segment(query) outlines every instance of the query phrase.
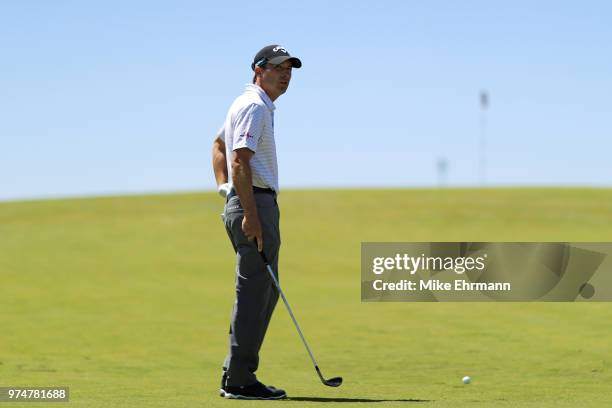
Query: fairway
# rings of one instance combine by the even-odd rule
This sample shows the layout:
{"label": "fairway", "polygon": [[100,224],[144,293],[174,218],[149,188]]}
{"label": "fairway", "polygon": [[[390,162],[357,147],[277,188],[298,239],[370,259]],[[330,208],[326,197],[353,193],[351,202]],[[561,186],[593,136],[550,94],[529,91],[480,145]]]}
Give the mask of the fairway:
{"label": "fairway", "polygon": [[[612,189],[575,188],[502,189],[295,190],[282,192],[278,199],[281,215],[280,282],[325,376],[344,376],[344,384],[336,389],[321,385],[281,300],[277,305],[260,357],[259,380],[285,389],[291,400],[275,402],[227,401],[218,397],[221,364],[227,348],[227,332],[233,298],[234,269],[232,249],[220,219],[224,201],[215,193],[98,198],[0,203],[0,386],[70,386],[70,407],[235,407],[279,405],[291,407],[347,407],[378,406],[438,407],[604,407],[612,404],[612,304],[604,303],[360,303],[360,242],[374,241],[612,241]],[[465,386],[460,379],[468,374],[473,382]],[[10,408],[31,404],[7,404]]]}

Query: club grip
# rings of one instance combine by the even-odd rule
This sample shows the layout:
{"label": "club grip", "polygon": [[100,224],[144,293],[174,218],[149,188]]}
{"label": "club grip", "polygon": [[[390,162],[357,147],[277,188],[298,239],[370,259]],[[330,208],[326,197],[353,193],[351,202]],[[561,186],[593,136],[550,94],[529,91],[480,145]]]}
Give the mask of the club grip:
{"label": "club grip", "polygon": [[[268,260],[263,250],[260,252],[259,253],[263,260],[265,264],[269,264]],[[256,248],[257,248],[258,245],[256,237],[254,240]]]}

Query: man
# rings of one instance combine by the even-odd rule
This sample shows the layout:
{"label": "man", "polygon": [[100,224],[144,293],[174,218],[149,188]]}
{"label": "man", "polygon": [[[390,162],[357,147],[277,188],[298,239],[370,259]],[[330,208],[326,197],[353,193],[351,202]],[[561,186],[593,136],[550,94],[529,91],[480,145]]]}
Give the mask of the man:
{"label": "man", "polygon": [[245,92],[234,101],[213,144],[213,166],[219,193],[227,198],[223,216],[226,229],[236,254],[236,296],[231,319],[229,335],[229,351],[224,362],[220,396],[232,399],[286,399],[285,391],[260,383],[255,376],[259,361],[259,351],[279,295],[259,253],[263,251],[278,275],[278,257],[280,244],[279,213],[276,198],[279,192],[276,152],[274,133],[274,101],[287,90],[291,78],[292,68],[300,68],[302,64],[298,58],[293,57],[280,45],[270,45],[257,52],[251,67],[254,72],[253,83],[246,86]]}

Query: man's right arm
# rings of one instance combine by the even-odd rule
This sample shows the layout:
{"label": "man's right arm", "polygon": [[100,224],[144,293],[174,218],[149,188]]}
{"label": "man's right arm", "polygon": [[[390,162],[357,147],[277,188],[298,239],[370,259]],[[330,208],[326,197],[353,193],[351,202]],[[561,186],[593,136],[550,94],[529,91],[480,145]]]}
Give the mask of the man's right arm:
{"label": "man's right arm", "polygon": [[251,171],[250,160],[255,153],[247,148],[240,148],[233,151],[232,164],[232,180],[234,188],[238,194],[241,205],[244,211],[244,215],[242,225],[242,229],[249,240],[256,239],[259,253],[263,250],[263,242],[261,225],[259,220],[253,192],[252,175]]}

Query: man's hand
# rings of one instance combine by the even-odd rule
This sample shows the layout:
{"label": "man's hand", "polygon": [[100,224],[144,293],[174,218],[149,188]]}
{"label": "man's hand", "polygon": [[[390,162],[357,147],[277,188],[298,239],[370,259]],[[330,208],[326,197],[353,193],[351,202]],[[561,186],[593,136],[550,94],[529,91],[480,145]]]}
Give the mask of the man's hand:
{"label": "man's hand", "polygon": [[253,216],[249,216],[245,214],[243,218],[242,225],[242,229],[245,235],[249,241],[256,240],[257,247],[259,252],[262,252],[263,248],[262,230],[261,225],[259,219],[257,215]]}
{"label": "man's hand", "polygon": [[230,193],[231,189],[232,188],[230,183],[224,183],[218,186],[218,192],[220,196],[225,198]]}

